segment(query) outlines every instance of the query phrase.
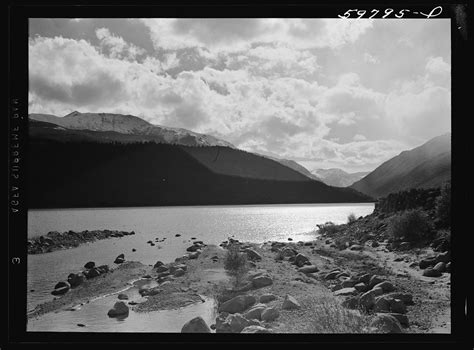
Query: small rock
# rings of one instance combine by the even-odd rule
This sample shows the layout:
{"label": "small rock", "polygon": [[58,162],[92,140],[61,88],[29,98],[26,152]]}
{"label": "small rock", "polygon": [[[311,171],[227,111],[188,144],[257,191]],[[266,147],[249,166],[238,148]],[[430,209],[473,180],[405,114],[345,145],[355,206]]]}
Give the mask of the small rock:
{"label": "small rock", "polygon": [[128,295],[121,293],[118,295],[118,299],[121,300],[127,300],[129,299]]}
{"label": "small rock", "polygon": [[346,308],[351,309],[357,309],[359,305],[359,299],[357,296],[354,296],[347,298],[343,301],[341,305]]}
{"label": "small rock", "polygon": [[115,264],[122,264],[125,260],[124,254],[120,254],[114,261]]}
{"label": "small rock", "polygon": [[127,305],[123,302],[121,301],[116,303],[115,303],[114,307],[110,310],[108,311],[107,315],[110,317],[118,317],[128,315],[129,311],[129,309]]}
{"label": "small rock", "polygon": [[349,250],[355,251],[359,251],[363,250],[363,246],[355,244],[351,246],[350,245]]}
{"label": "small rock", "polygon": [[70,284],[71,288],[74,288],[80,285],[84,282],[85,278],[85,277],[83,274],[79,273],[74,274],[74,273],[68,276],[67,282]]}
{"label": "small rock", "polygon": [[96,262],[91,261],[87,262],[84,266],[84,268],[89,269],[90,269],[95,267],[95,263]]}
{"label": "small rock", "polygon": [[236,313],[238,313],[244,311],[250,306],[256,303],[256,299],[254,296],[246,295],[239,295],[221,304],[218,309],[219,312],[226,312],[231,314]]}
{"label": "small rock", "polygon": [[336,276],[341,272],[339,271],[333,271],[335,272],[331,272],[327,274],[326,273],[325,279],[327,280],[331,280],[336,279]]}
{"label": "small rock", "polygon": [[70,284],[66,282],[58,282],[55,286],[53,291],[50,293],[53,295],[62,295],[69,291],[70,287]]}
{"label": "small rock", "polygon": [[303,267],[305,265],[310,265],[309,259],[304,255],[300,253],[295,256],[295,264],[299,267]]}
{"label": "small rock", "polygon": [[253,287],[256,288],[260,288],[273,284],[273,281],[271,277],[267,274],[262,274],[264,275],[259,275],[252,278],[250,281],[251,282]]}
{"label": "small rock", "polygon": [[279,312],[275,307],[271,307],[263,310],[261,314],[261,319],[264,321],[269,322],[273,321],[279,317]]}
{"label": "small rock", "polygon": [[369,291],[361,295],[359,299],[359,304],[362,309],[366,311],[368,311],[374,307],[375,303],[375,292],[372,290]]}
{"label": "small rock", "polygon": [[442,273],[438,270],[437,270],[430,268],[426,268],[423,272],[423,276],[430,277],[438,277],[442,275]]}
{"label": "small rock", "polygon": [[295,298],[289,295],[286,295],[282,305],[283,310],[287,310],[300,309],[301,306]]}
{"label": "small rock", "polygon": [[260,295],[259,302],[262,303],[267,303],[276,299],[276,296],[272,294],[265,294],[261,296]]}
{"label": "small rock", "polygon": [[385,297],[389,298],[402,300],[406,305],[412,305],[414,304],[413,299],[413,295],[408,293],[394,292],[388,294],[386,294]]}
{"label": "small rock", "polygon": [[246,252],[249,259],[252,260],[262,260],[262,259],[261,255],[254,250],[252,249],[246,249],[245,252]]}
{"label": "small rock", "polygon": [[312,265],[308,265],[310,266],[304,266],[298,269],[298,272],[306,273],[305,274],[318,272],[319,270],[316,266]]}
{"label": "small rock", "polygon": [[202,317],[196,317],[186,323],[182,328],[181,333],[211,333],[211,331]]}

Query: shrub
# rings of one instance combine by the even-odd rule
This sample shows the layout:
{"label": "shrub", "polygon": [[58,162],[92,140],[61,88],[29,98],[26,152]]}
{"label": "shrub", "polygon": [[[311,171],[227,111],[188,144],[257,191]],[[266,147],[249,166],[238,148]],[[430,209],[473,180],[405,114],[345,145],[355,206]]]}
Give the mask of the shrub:
{"label": "shrub", "polygon": [[404,240],[413,242],[429,238],[432,235],[433,231],[432,225],[428,216],[425,212],[420,209],[412,209],[404,212],[392,218],[388,226],[388,233],[395,241],[400,240]]}
{"label": "shrub", "polygon": [[441,227],[450,227],[451,217],[451,187],[450,183],[448,183],[442,187],[440,195],[436,198],[435,203],[435,211],[437,219]]}
{"label": "shrub", "polygon": [[316,306],[314,314],[316,318],[311,324],[311,329],[312,333],[368,333],[369,318],[363,316],[359,311],[346,309],[343,307],[336,301],[326,300]]}
{"label": "shrub", "polygon": [[348,225],[349,224],[350,224],[356,221],[357,219],[354,213],[350,213],[347,218]]}
{"label": "shrub", "polygon": [[245,254],[239,252],[239,249],[237,245],[232,244],[227,248],[227,252],[225,256],[224,267],[227,272],[230,276],[234,278],[235,286],[238,286],[242,282],[243,278],[248,270],[247,258]]}
{"label": "shrub", "polygon": [[338,232],[339,230],[337,225],[336,225],[332,222],[325,222],[327,223],[317,225],[318,229],[318,233],[321,235],[332,235]]}

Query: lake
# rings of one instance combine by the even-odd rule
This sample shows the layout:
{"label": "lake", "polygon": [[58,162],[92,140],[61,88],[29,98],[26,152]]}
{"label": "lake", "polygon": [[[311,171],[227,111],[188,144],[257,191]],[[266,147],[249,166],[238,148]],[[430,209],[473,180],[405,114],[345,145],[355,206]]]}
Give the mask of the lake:
{"label": "lake", "polygon": [[[76,248],[28,256],[28,311],[43,302],[54,299],[51,292],[58,281],[65,280],[70,273],[80,271],[86,262],[93,261],[98,265],[107,264],[113,267],[113,262],[117,255],[124,253],[127,260],[139,261],[145,264],[154,264],[158,259],[166,263],[184,254],[192,242],[191,238],[195,237],[207,244],[218,244],[230,237],[243,241],[262,243],[266,241],[286,241],[291,238],[295,241],[309,241],[316,237],[316,225],[329,221],[336,223],[345,223],[349,214],[354,213],[356,217],[372,214],[374,207],[374,203],[362,203],[358,204],[311,204],[277,205],[205,206],[170,207],[102,208],[75,209],[28,210],[28,236],[32,237],[46,234],[51,231],[75,231],[109,229],[113,230],[136,231],[135,235],[98,241],[82,245]],[[155,238],[167,238],[153,247],[146,243],[150,240],[155,241]]]}

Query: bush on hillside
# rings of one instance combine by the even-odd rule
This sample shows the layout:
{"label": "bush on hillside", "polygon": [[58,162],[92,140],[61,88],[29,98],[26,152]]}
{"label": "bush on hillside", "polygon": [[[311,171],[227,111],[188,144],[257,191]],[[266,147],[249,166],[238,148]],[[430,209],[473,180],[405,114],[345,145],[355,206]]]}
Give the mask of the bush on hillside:
{"label": "bush on hillside", "polygon": [[331,235],[337,233],[339,230],[337,225],[336,225],[332,222],[325,222],[327,223],[317,225],[318,229],[318,233],[321,235]]}
{"label": "bush on hillside", "polygon": [[354,213],[350,213],[347,218],[348,225],[349,224],[351,224],[357,220],[357,219]]}
{"label": "bush on hillside", "polygon": [[388,226],[388,233],[394,240],[399,241],[403,240],[406,241],[414,242],[426,239],[431,237],[433,233],[433,230],[431,222],[427,214],[422,209],[414,209],[403,212],[392,218]]}

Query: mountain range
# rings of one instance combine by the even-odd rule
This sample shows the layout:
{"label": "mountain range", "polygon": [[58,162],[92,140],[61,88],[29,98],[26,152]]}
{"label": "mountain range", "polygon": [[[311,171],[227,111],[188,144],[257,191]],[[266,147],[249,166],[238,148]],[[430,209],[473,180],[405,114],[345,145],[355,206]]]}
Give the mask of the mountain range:
{"label": "mountain range", "polygon": [[172,128],[151,124],[137,116],[105,113],[82,113],[75,111],[63,117],[46,114],[30,114],[29,119],[33,120],[51,123],[72,130],[86,130],[93,131],[112,132],[116,133],[108,136],[106,141],[111,141],[112,136],[116,137],[118,141],[136,140],[153,141],[160,143],[177,144],[191,146],[223,146],[235,148],[231,143],[219,139],[210,135],[201,134],[180,128]]}
{"label": "mountain range", "polygon": [[339,187],[346,187],[351,185],[355,182],[361,179],[365,176],[371,172],[361,172],[349,173],[341,169],[337,168],[331,168],[329,169],[313,169],[312,174],[328,185]]}
{"label": "mountain range", "polygon": [[372,172],[360,180],[355,183],[350,187],[375,198],[383,197],[391,193],[414,188],[423,188],[438,187],[447,181],[451,179],[451,133],[449,133],[433,138],[420,146],[410,150],[401,152],[399,155],[383,163]]}
{"label": "mountain range", "polygon": [[167,129],[137,120],[132,116],[92,114],[72,114],[63,118],[38,114],[30,116],[29,131],[30,138],[28,179],[30,208],[100,207],[127,206],[255,204],[302,203],[370,202],[371,198],[352,189],[332,187],[315,180],[274,160],[240,150],[222,140],[182,129]]}

